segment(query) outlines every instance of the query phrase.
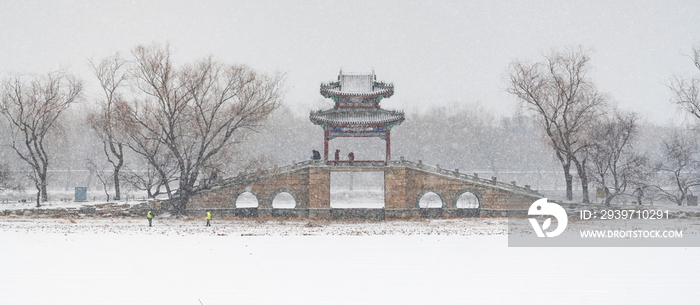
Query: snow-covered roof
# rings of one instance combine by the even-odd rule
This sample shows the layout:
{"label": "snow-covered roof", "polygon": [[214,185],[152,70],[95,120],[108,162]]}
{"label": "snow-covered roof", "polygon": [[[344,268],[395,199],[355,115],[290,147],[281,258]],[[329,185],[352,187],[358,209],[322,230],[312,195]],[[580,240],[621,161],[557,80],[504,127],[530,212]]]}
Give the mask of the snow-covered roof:
{"label": "snow-covered roof", "polygon": [[346,93],[363,93],[372,92],[373,90],[374,74],[340,74],[340,79],[339,83],[340,87],[340,91]]}
{"label": "snow-covered roof", "polygon": [[393,123],[399,123],[404,120],[404,113],[400,111],[393,111],[376,108],[365,109],[351,108],[340,108],[314,112],[310,113],[310,118],[313,122],[317,123],[333,125],[379,125]]}
{"label": "snow-covered roof", "polygon": [[341,69],[337,82],[331,82],[321,85],[321,93],[325,96],[326,94],[340,96],[349,96],[372,97],[380,95],[387,95],[384,97],[389,97],[393,92],[393,84],[376,81],[376,77],[373,70],[371,73],[344,73]]}

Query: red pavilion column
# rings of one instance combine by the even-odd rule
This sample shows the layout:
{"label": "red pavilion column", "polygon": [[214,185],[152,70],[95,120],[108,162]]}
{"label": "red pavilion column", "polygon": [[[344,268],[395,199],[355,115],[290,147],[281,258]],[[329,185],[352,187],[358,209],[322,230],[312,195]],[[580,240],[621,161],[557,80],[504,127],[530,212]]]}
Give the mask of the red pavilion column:
{"label": "red pavilion column", "polygon": [[324,130],[324,162],[327,163],[328,159],[328,150],[329,134],[329,130]]}
{"label": "red pavilion column", "polygon": [[385,134],[386,142],[386,164],[384,165],[388,165],[391,158],[390,143],[390,130],[386,130],[386,136]]}

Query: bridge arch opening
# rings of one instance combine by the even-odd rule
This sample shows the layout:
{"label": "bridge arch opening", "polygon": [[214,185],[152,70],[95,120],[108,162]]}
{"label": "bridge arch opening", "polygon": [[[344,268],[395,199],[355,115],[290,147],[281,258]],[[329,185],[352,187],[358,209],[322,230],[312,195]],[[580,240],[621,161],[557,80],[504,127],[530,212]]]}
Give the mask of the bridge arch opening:
{"label": "bridge arch opening", "polygon": [[270,198],[270,207],[277,209],[294,209],[297,205],[298,201],[290,191],[286,189],[281,189],[272,194]]}
{"label": "bridge arch opening", "polygon": [[433,189],[429,189],[424,191],[418,196],[416,206],[419,208],[442,208],[445,206],[445,202],[444,195],[438,191]]}
{"label": "bridge arch opening", "polygon": [[464,189],[456,194],[454,204],[453,203],[454,208],[463,209],[475,209],[480,208],[481,200],[481,196],[479,192],[475,190],[471,189]]}
{"label": "bridge arch opening", "polygon": [[244,192],[243,192],[236,196],[235,203],[235,207],[238,208],[257,208],[259,205],[259,201],[257,197],[252,193],[248,191]]}

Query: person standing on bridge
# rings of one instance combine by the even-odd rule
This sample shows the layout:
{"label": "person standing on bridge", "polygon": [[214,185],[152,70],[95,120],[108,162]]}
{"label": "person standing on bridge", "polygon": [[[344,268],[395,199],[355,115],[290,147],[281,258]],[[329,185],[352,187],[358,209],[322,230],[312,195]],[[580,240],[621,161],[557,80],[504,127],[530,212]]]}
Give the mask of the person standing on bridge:
{"label": "person standing on bridge", "polygon": [[152,226],[153,215],[151,210],[148,210],[146,217],[147,217],[149,223],[149,227],[153,227]]}
{"label": "person standing on bridge", "polygon": [[348,155],[348,160],[350,161],[350,165],[353,165],[353,163],[355,156],[354,158],[354,153],[352,152],[351,151]]}
{"label": "person standing on bridge", "polygon": [[340,150],[338,149],[336,149],[335,154],[335,161],[339,161],[340,155]]}
{"label": "person standing on bridge", "polygon": [[206,213],[206,226],[211,226],[210,223],[211,217],[211,213],[212,212],[208,211]]}

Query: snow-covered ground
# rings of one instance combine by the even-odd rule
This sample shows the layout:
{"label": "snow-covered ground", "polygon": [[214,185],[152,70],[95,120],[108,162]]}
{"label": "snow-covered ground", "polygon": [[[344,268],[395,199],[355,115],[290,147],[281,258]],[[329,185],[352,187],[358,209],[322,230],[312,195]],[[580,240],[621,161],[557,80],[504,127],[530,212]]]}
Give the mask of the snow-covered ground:
{"label": "snow-covered ground", "polygon": [[347,304],[697,304],[700,299],[700,248],[507,248],[506,220],[501,218],[388,222],[263,221],[214,219],[212,227],[204,227],[201,219],[156,218],[153,227],[147,227],[145,219],[124,218],[92,219],[42,219],[3,217],[0,221],[0,304],[194,304]]}

